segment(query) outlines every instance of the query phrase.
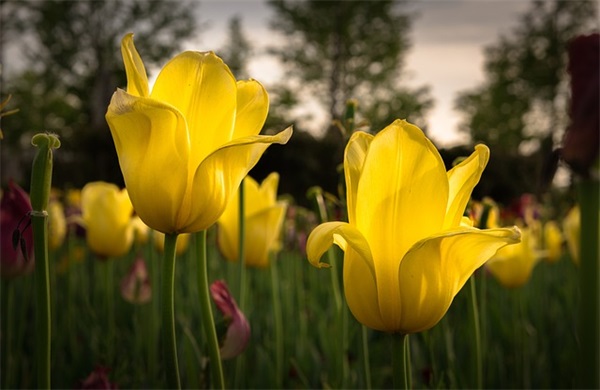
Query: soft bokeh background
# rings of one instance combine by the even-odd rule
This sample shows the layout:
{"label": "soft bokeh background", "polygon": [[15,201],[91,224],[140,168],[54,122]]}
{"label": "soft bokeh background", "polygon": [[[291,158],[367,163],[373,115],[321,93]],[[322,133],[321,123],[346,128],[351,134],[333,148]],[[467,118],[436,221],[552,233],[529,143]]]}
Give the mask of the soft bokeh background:
{"label": "soft bokeh background", "polygon": [[[598,30],[598,9],[596,1],[386,1],[364,2],[272,2],[251,0],[247,1],[60,2],[2,1],[2,96],[14,95],[7,109],[20,108],[19,114],[3,118],[2,185],[12,178],[27,187],[31,150],[28,139],[37,131],[53,131],[62,137],[63,147],[57,155],[55,182],[58,186],[80,187],[89,180],[104,180],[122,184],[115,151],[103,116],[112,92],[125,84],[119,48],[120,37],[131,30],[152,79],[167,59],[182,49],[213,50],[223,57],[239,78],[253,77],[266,84],[271,96],[271,112],[264,131],[276,131],[294,123],[296,133],[287,148],[273,147],[252,173],[258,180],[266,176],[273,165],[282,175],[282,190],[302,202],[307,189],[314,184],[335,192],[344,141],[332,120],[340,119],[346,99],[357,99],[359,106],[357,114],[375,133],[399,116],[421,126],[440,149],[448,165],[457,156],[467,154],[474,142],[484,142],[493,150],[488,183],[481,183],[482,193],[505,203],[517,198],[521,193],[538,191],[540,176],[551,150],[559,144],[566,124],[568,93],[566,67],[566,44],[574,35]],[[558,184],[568,186],[569,178],[559,169]],[[511,175],[518,165],[521,175]],[[302,13],[310,16],[303,23]],[[286,56],[294,60],[283,63]]]}

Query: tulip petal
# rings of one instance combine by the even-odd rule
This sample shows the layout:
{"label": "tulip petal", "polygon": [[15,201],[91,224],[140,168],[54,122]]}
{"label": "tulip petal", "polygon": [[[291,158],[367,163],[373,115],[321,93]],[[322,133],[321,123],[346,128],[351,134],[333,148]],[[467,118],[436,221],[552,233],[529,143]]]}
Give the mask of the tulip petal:
{"label": "tulip petal", "polygon": [[[185,119],[174,108],[148,98],[141,98],[130,95],[122,90],[117,90],[111,100],[106,116],[113,138],[126,185],[136,212],[147,225],[164,233],[175,233],[175,217],[183,200],[187,184],[189,146]],[[147,193],[150,188],[152,193]]]}
{"label": "tulip petal", "polygon": [[277,193],[279,181],[279,174],[276,172],[272,172],[263,180],[260,186],[260,199],[264,199],[268,200],[267,205],[271,205],[275,203],[277,199]]}
{"label": "tulip petal", "polygon": [[355,208],[358,185],[369,146],[374,138],[373,135],[363,132],[356,132],[352,134],[345,150],[344,163],[344,167],[347,192],[347,205],[348,219],[351,224],[353,224],[355,220]]}
{"label": "tulip petal", "polygon": [[149,90],[147,74],[142,60],[134,45],[133,38],[133,34],[129,33],[122,39],[121,48],[121,52],[123,57],[127,79],[127,92],[133,96],[144,97],[149,97]]}
{"label": "tulip petal", "polygon": [[[344,222],[327,222],[317,226],[311,233],[307,242],[306,249],[309,262],[317,268],[330,267],[327,263],[319,262],[322,256],[334,243],[345,252],[343,270],[344,287],[346,299],[349,307],[354,316],[362,323],[374,329],[383,330],[384,326],[381,317],[378,300],[378,286],[376,278],[374,263],[369,245],[362,234],[351,225]],[[388,297],[385,299],[394,299]],[[393,300],[397,302],[398,298]]]}
{"label": "tulip petal", "polygon": [[398,329],[406,333],[418,332],[431,328],[444,316],[454,297],[472,274],[477,269],[495,254],[501,247],[519,242],[520,232],[516,227],[512,228],[482,230],[471,228],[459,227],[457,229],[436,235],[419,242],[410,249],[400,264],[398,274],[400,293],[402,297],[402,307],[401,316],[386,324],[391,329]]}
{"label": "tulip petal", "polygon": [[447,203],[448,183],[444,163],[436,149],[419,128],[404,121],[397,120],[376,135],[370,144],[357,190],[356,207],[356,226],[365,236],[373,251],[373,257],[379,259],[383,267],[382,272],[388,275],[395,272],[397,263],[414,243],[439,231],[442,225]]}
{"label": "tulip petal", "polygon": [[523,228],[521,242],[515,245],[507,246],[499,250],[493,258],[486,263],[486,267],[498,280],[503,286],[511,288],[519,287],[525,284],[529,279],[533,270],[539,259],[534,251],[534,246],[532,234],[530,228]]}
{"label": "tulip petal", "polygon": [[474,187],[476,186],[480,179],[484,169],[488,162],[490,153],[488,147],[482,144],[478,144],[475,148],[475,151],[466,159],[447,172],[449,184],[449,194],[446,215],[444,222],[444,229],[448,229],[453,228],[459,225],[465,209],[470,198]]}
{"label": "tulip petal", "polygon": [[247,219],[247,227],[246,256],[245,263],[250,266],[259,267],[265,267],[269,265],[269,253],[275,249],[277,240],[279,237],[286,209],[286,204],[282,203],[255,214]]}
{"label": "tulip petal", "polygon": [[334,244],[338,245],[344,252],[350,246],[368,263],[371,275],[375,279],[375,275],[373,261],[369,244],[361,233],[354,227],[348,223],[335,221],[323,223],[315,227],[308,237],[306,248],[308,260],[314,266],[318,268],[330,267],[330,265],[320,261],[323,254]]}
{"label": "tulip petal", "polygon": [[233,139],[259,134],[263,126],[267,116],[269,107],[269,100],[267,92],[257,80],[237,81],[237,106]]}
{"label": "tulip petal", "polygon": [[292,135],[292,127],[272,136],[264,136],[258,135],[237,139],[225,145],[207,157],[196,170],[193,181],[191,195],[181,207],[177,225],[183,227],[181,232],[193,232],[206,229],[216,222],[223,212],[232,195],[238,188],[242,180],[258,161],[266,149],[273,143],[285,144]]}
{"label": "tulip petal", "polygon": [[211,153],[232,139],[235,118],[237,89],[236,82],[228,67],[213,52],[195,52],[187,51],[176,56],[165,65],[158,76],[151,94],[152,98],[169,104],[176,108],[187,121],[188,127],[191,152],[189,166],[194,169]]}

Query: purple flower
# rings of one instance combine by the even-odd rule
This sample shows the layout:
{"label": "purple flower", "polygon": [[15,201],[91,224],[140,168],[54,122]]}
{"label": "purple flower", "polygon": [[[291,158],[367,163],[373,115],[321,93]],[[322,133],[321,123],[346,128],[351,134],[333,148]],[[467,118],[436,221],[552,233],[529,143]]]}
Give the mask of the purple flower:
{"label": "purple flower", "polygon": [[244,315],[239,309],[234,299],[231,295],[224,280],[219,280],[212,283],[210,288],[211,295],[217,307],[223,316],[227,330],[224,336],[220,341],[220,351],[222,359],[230,359],[242,353],[247,346],[250,336],[250,327],[248,322]]}
{"label": "purple flower", "polygon": [[28,214],[32,209],[28,194],[19,186],[11,180],[7,191],[2,195],[0,203],[0,222],[1,260],[0,275],[4,278],[14,277],[26,274],[32,271],[34,267],[33,250],[33,237],[32,228],[28,226],[29,220]]}

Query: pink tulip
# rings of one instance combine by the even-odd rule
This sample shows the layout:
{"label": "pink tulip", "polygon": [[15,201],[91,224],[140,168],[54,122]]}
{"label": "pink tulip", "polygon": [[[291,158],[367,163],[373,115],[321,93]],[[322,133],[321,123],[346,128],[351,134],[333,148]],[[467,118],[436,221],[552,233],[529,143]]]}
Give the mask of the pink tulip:
{"label": "pink tulip", "polygon": [[109,368],[98,366],[94,370],[88,377],[82,381],[80,381],[76,387],[78,389],[105,389],[109,390],[118,389],[118,386],[114,383],[110,382],[107,374],[110,370]]}
{"label": "pink tulip", "polygon": [[248,322],[244,315],[239,309],[234,299],[231,295],[226,284],[223,280],[218,280],[211,284],[210,289],[212,297],[217,307],[223,316],[227,326],[227,331],[224,337],[220,341],[220,351],[222,359],[230,359],[242,353],[247,346],[250,336],[250,327]]}
{"label": "pink tulip", "polygon": [[123,298],[127,301],[134,304],[143,304],[149,302],[152,296],[151,285],[147,268],[145,261],[141,258],[137,258],[131,267],[127,275],[122,279],[120,287]]}

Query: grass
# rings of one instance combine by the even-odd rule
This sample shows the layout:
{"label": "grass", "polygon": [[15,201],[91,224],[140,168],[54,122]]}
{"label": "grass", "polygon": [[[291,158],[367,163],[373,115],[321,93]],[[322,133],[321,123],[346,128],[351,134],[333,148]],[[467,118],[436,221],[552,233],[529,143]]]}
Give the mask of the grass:
{"label": "grass", "polygon": [[[98,366],[109,367],[109,379],[121,388],[166,388],[160,331],[160,265],[162,257],[150,243],[137,248],[124,258],[101,260],[86,250],[83,239],[73,237],[61,248],[50,255],[52,302],[52,388],[73,388]],[[246,314],[251,325],[252,337],[247,349],[240,357],[222,362],[226,387],[255,388],[273,388],[281,385],[285,388],[367,388],[367,380],[363,367],[362,327],[342,305],[347,315],[347,340],[343,340],[342,325],[336,312],[330,272],[339,272],[341,282],[341,269],[316,269],[297,251],[283,250],[276,259],[281,302],[283,343],[281,373],[276,372],[277,345],[272,300],[270,269],[248,269],[246,273]],[[515,290],[505,289],[481,268],[475,273],[481,324],[483,363],[483,383],[485,388],[572,388],[576,386],[579,348],[576,335],[579,298],[577,268],[565,254],[557,264],[539,262],[528,284]],[[475,388],[476,370],[469,290],[467,284],[457,296],[444,319],[431,330],[410,336],[413,386],[417,388]],[[2,388],[29,388],[34,386],[34,274],[2,282]],[[197,262],[191,254],[192,242],[188,251],[177,259],[175,286],[175,314],[180,373],[183,388],[207,387],[209,373],[207,345],[202,332],[197,286]],[[392,357],[392,335],[369,330],[367,338],[372,388],[389,388],[393,386]],[[152,301],[143,305],[134,305],[124,301],[119,292],[120,281],[138,254],[148,262],[153,290]],[[213,227],[208,233],[209,280],[225,279],[234,297],[239,297],[239,265],[222,260],[215,246],[215,231]],[[80,261],[73,261],[66,271],[59,273],[59,263],[77,250],[84,256]]]}

